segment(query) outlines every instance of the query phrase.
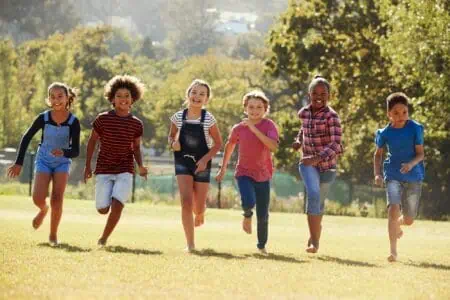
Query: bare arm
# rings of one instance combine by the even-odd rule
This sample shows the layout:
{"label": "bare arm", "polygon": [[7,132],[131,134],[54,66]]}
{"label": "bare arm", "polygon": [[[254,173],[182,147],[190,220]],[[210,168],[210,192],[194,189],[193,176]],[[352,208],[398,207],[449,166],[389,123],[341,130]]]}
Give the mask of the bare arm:
{"label": "bare arm", "polygon": [[173,122],[171,122],[169,131],[168,140],[169,148],[170,148],[174,151],[179,151],[181,150],[181,146],[179,142],[179,130]]}
{"label": "bare arm", "polygon": [[99,136],[97,132],[93,129],[92,129],[90,137],[88,141],[86,153],[86,160],[84,174],[84,178],[85,184],[88,179],[92,177],[91,162],[95,149],[98,139],[99,141]]}
{"label": "bare arm", "polygon": [[244,124],[249,127],[249,128],[256,136],[269,150],[273,152],[277,150],[278,146],[278,142],[277,141],[270,138],[264,134],[246,119],[244,120],[243,121],[243,125]]}
{"label": "bare arm", "polygon": [[219,182],[222,180],[226,172],[226,170],[232,154],[235,148],[236,144],[237,143],[232,143],[229,141],[228,141],[225,146],[224,154],[223,157],[221,165],[221,167],[218,172],[215,179]]}
{"label": "bare arm", "polygon": [[373,168],[374,170],[375,184],[379,186],[382,186],[382,180],[381,167],[381,163],[383,158],[383,154],[384,152],[383,148],[378,148],[378,146],[374,154]]}
{"label": "bare arm", "polygon": [[214,157],[221,148],[223,143],[221,135],[217,125],[215,123],[209,130],[211,136],[214,142],[214,144],[208,152],[207,154],[206,154],[196,163],[197,167],[195,173],[205,170],[208,162]]}
{"label": "bare arm", "polygon": [[141,148],[141,137],[139,137],[134,139],[133,146],[134,152],[133,152],[135,160],[138,166],[139,170],[139,175],[146,178],[147,180],[147,175],[148,171],[146,167],[144,167],[143,162]]}
{"label": "bare arm", "polygon": [[424,158],[424,149],[423,145],[415,145],[415,149],[416,155],[414,158],[414,159],[407,163],[402,164],[402,166],[400,172],[402,173],[406,173],[410,171],[414,166],[421,162]]}

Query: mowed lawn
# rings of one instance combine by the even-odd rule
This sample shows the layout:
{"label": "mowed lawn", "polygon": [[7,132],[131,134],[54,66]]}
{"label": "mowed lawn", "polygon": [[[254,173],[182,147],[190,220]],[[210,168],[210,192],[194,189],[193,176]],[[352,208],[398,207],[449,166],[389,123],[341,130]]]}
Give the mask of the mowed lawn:
{"label": "mowed lawn", "polygon": [[8,299],[27,298],[94,298],[249,299],[263,298],[280,299],[327,298],[392,299],[450,299],[450,222],[417,221],[412,228],[406,228],[399,245],[400,261],[390,264],[385,260],[388,254],[387,223],[386,219],[372,219],[324,216],[320,253],[315,255],[305,254],[304,248],[308,236],[305,215],[271,213],[268,250],[272,253],[267,257],[258,255],[256,249],[256,228],[251,236],[241,231],[241,211],[208,209],[205,225],[196,231],[198,254],[183,253],[184,239],[180,218],[180,208],[145,204],[128,204],[121,220],[106,248],[99,250],[95,245],[105,223],[105,216],[96,214],[93,201],[66,200],[59,233],[60,247],[48,247],[49,215],[40,229],[36,231],[31,228],[31,221],[36,212],[29,197],[0,196],[0,249],[1,253],[0,286],[0,298]]}

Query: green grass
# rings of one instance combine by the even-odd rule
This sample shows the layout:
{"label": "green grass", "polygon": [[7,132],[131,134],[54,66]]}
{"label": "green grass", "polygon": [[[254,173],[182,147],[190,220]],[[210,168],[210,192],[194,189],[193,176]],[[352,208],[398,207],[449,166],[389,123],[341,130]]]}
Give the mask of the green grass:
{"label": "green grass", "polygon": [[240,211],[208,209],[205,225],[195,232],[199,254],[183,253],[184,243],[179,207],[142,204],[130,204],[126,206],[122,219],[112,236],[108,247],[97,251],[95,243],[105,224],[105,216],[96,214],[93,201],[66,200],[59,234],[60,246],[53,249],[47,245],[49,218],[37,232],[31,228],[31,220],[36,212],[29,197],[0,196],[0,247],[1,251],[0,298],[136,298],[225,299],[272,298],[292,299],[307,298],[450,299],[450,222],[417,221],[412,228],[406,228],[399,245],[400,262],[391,264],[386,261],[388,245],[386,219],[374,219],[325,216],[323,236],[319,255],[308,255],[303,251],[307,238],[307,228],[304,214],[271,213],[268,250],[272,253],[269,257],[258,256],[255,251],[256,235],[246,235],[240,228]]}

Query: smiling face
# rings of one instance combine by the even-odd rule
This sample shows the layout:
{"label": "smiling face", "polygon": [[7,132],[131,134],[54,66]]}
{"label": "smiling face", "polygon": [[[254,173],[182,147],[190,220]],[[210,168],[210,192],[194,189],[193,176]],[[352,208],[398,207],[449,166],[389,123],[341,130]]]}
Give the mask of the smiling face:
{"label": "smiling face", "polygon": [[263,100],[262,100],[258,98],[252,98],[248,99],[247,103],[244,107],[244,110],[250,120],[254,121],[258,121],[262,119],[264,116],[267,110],[267,108]]}
{"label": "smiling face", "polygon": [[317,84],[312,90],[309,95],[310,95],[311,103],[313,110],[318,110],[326,106],[329,99],[329,93],[327,87],[323,84]]}
{"label": "smiling face", "polygon": [[388,111],[388,116],[390,120],[393,127],[396,128],[403,128],[409,118],[408,106],[401,103],[398,103],[394,105],[390,111]]}
{"label": "smiling face", "polygon": [[58,111],[65,110],[67,109],[69,100],[67,95],[65,89],[64,89],[60,87],[53,87],[49,92],[49,103],[53,110]]}
{"label": "smiling face", "polygon": [[190,91],[188,97],[188,106],[190,107],[194,107],[201,108],[207,103],[208,99],[208,90],[206,86],[198,84],[199,85],[194,85]]}
{"label": "smiling face", "polygon": [[116,111],[123,112],[129,112],[133,101],[131,94],[131,93],[128,89],[124,88],[119,88],[115,93],[114,97],[112,101],[113,104]]}

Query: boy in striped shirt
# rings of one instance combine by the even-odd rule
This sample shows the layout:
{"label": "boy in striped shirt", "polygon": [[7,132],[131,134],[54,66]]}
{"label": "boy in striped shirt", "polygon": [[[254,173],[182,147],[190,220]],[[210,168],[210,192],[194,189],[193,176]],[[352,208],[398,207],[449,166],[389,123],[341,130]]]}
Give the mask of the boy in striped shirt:
{"label": "boy in striped shirt", "polygon": [[93,122],[93,128],[88,142],[84,175],[85,182],[92,177],[91,161],[97,142],[100,142],[98,156],[95,169],[96,181],[96,191],[95,195],[97,211],[101,214],[109,214],[107,222],[102,235],[98,241],[98,246],[105,246],[110,235],[120,219],[122,210],[132,191],[132,185],[134,170],[134,159],[139,167],[139,174],[147,179],[147,168],[143,166],[142,157],[140,148],[143,131],[143,122],[130,113],[132,104],[140,99],[144,91],[144,85],[135,77],[125,75],[114,77],[106,84],[104,95],[110,101],[114,108],[107,112],[100,113]]}

